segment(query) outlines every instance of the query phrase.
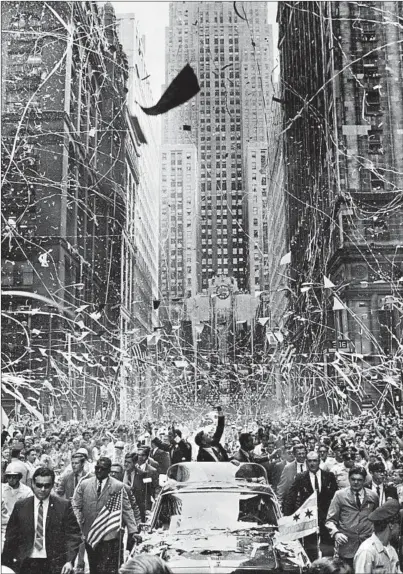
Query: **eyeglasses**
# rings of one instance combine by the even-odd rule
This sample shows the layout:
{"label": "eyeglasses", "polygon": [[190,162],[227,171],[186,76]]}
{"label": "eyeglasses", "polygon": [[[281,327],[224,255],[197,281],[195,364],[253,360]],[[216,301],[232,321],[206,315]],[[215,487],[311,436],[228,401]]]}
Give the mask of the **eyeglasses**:
{"label": "eyeglasses", "polygon": [[94,466],[95,470],[108,470],[109,468],[109,467],[97,465]]}
{"label": "eyeglasses", "polygon": [[46,490],[52,488],[52,483],[45,483],[39,484],[35,482],[35,487],[41,490],[44,489]]}

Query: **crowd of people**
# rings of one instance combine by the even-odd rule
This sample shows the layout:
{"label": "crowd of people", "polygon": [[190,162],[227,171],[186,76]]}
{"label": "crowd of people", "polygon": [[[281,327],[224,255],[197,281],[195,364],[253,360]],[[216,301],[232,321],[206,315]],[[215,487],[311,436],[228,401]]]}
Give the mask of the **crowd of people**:
{"label": "crowd of people", "polygon": [[[311,572],[353,572],[360,574],[399,573],[402,559],[401,537],[403,498],[403,425],[398,416],[364,414],[347,420],[338,416],[300,417],[283,416],[271,421],[241,421],[236,417],[225,417],[219,408],[200,418],[195,426],[165,420],[130,424],[47,420],[44,424],[29,418],[19,422],[11,421],[2,432],[2,523],[3,563],[18,574],[67,574],[75,569],[76,574],[84,574],[86,554],[91,574],[117,574],[124,557],[124,546],[129,552],[139,539],[140,525],[146,522],[171,464],[189,461],[222,461],[255,462],[265,467],[269,483],[276,493],[284,515],[293,515],[313,492],[317,491],[319,535],[306,536],[302,541],[312,565]],[[126,529],[125,544],[119,531],[112,530],[97,541],[96,521],[106,506],[110,511],[121,496],[123,525]],[[132,557],[122,568],[121,572],[141,572],[141,564]]]}

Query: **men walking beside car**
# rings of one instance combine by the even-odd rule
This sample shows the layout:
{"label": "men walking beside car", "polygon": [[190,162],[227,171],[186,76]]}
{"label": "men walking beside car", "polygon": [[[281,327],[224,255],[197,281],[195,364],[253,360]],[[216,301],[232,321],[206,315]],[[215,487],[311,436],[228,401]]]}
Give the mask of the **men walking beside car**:
{"label": "men walking beside car", "polygon": [[[319,453],[312,451],[307,454],[306,462],[308,470],[298,474],[290,488],[284,501],[284,514],[287,516],[292,514],[316,491],[317,495],[318,519],[321,551],[323,556],[331,556],[333,553],[333,544],[329,532],[325,526],[327,514],[330,504],[337,489],[336,479],[332,473],[320,469],[320,464]],[[310,559],[315,560],[318,556],[317,534],[313,534],[304,538],[304,547]]]}
{"label": "men walking beside car", "polygon": [[[106,523],[107,513],[111,514],[120,509],[121,524],[128,528],[129,539],[136,535],[138,528],[123,483],[109,476],[112,464],[110,459],[106,457],[100,457],[95,466],[95,476],[81,481],[78,485],[73,495],[72,504],[85,539],[90,570],[90,574],[116,574],[123,559],[122,533],[120,529],[120,518],[115,528],[106,531],[102,531],[102,525],[99,521],[101,516],[106,516],[104,523]],[[95,526],[99,523],[98,529],[95,533]]]}
{"label": "men walking beside car", "polygon": [[371,536],[373,529],[372,522],[367,518],[379,504],[379,499],[376,493],[363,486],[367,475],[365,468],[358,466],[354,466],[349,471],[349,478],[350,486],[337,491],[331,501],[326,521],[326,525],[337,546],[339,556],[348,564],[352,567],[354,555],[362,542]]}
{"label": "men walking beside car", "polygon": [[281,507],[283,505],[289,490],[297,475],[307,470],[306,461],[306,447],[301,443],[294,445],[293,452],[295,457],[294,461],[285,465],[281,475],[281,477],[277,487],[277,495]]}
{"label": "men walking beside car", "polygon": [[81,540],[80,528],[69,501],[60,498],[51,494],[55,479],[54,471],[40,466],[34,473],[32,481],[32,487],[33,495],[18,501],[15,505],[7,526],[5,541],[1,562],[19,574],[69,574],[73,572],[73,564],[76,557]]}

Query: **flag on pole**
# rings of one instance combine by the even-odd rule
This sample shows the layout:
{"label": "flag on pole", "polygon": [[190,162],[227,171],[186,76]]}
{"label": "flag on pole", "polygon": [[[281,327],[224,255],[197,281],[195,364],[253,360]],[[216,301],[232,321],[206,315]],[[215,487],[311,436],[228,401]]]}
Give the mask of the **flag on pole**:
{"label": "flag on pole", "polygon": [[278,523],[279,531],[276,537],[277,541],[285,542],[295,540],[317,532],[318,528],[318,519],[317,496],[316,490],[293,515],[284,517],[278,519]]}
{"label": "flag on pole", "polygon": [[282,266],[283,265],[290,264],[291,262],[291,252],[286,253],[281,259],[279,264]]}
{"label": "flag on pole", "polygon": [[346,309],[346,307],[338,297],[334,296],[333,310],[342,310]]}
{"label": "flag on pole", "polygon": [[121,519],[124,491],[124,487],[120,491],[111,495],[105,505],[100,511],[93,523],[87,537],[87,543],[94,548],[107,534],[120,529],[121,525]]}
{"label": "flag on pole", "polygon": [[324,287],[327,288],[334,288],[335,286],[331,280],[327,277],[324,274],[323,278],[324,282]]}

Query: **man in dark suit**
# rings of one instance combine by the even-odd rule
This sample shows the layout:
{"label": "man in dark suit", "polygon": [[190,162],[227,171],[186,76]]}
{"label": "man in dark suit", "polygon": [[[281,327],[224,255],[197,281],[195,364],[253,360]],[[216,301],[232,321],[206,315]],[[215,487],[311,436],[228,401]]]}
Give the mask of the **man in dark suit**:
{"label": "man in dark suit", "polygon": [[[333,556],[333,544],[328,530],[325,525],[328,511],[330,504],[337,489],[337,483],[333,474],[319,468],[320,463],[319,454],[314,451],[308,452],[307,459],[306,459],[308,470],[302,473],[297,475],[286,496],[284,503],[284,514],[287,516],[293,514],[313,493],[316,489],[318,500],[318,517],[321,551],[324,556]],[[313,534],[304,538],[304,547],[309,557],[312,561],[318,558],[317,547],[317,535]]]}
{"label": "man in dark suit", "polygon": [[135,497],[140,511],[142,522],[146,522],[146,511],[151,510],[153,501],[158,495],[161,489],[159,485],[158,474],[157,470],[149,463],[149,459],[150,447],[144,446],[137,453],[133,455],[133,469],[130,475],[126,475],[126,483],[130,486]]}
{"label": "man in dark suit", "polygon": [[180,429],[174,429],[174,428],[169,431],[168,436],[169,443],[165,443],[155,436],[151,442],[154,449],[156,445],[161,450],[169,453],[170,459],[170,465],[176,464],[182,462],[190,462],[192,459],[192,448],[190,444],[182,438],[182,434]]}
{"label": "man in dark suit", "polygon": [[399,501],[398,493],[396,486],[391,483],[386,483],[386,469],[384,463],[381,461],[376,461],[369,463],[368,470],[371,476],[371,479],[366,486],[378,495],[379,501],[379,506],[382,506],[387,500],[391,498]]}
{"label": "man in dark suit", "polygon": [[253,437],[251,433],[241,433],[239,436],[240,447],[231,458],[240,462],[251,462],[260,464],[267,463],[271,460],[271,458],[276,451],[270,455],[267,454],[263,455],[254,454],[253,450],[255,445]]}
{"label": "man in dark suit", "polygon": [[224,431],[225,419],[220,406],[218,409],[218,417],[216,430],[213,436],[210,432],[200,431],[195,435],[195,444],[200,448],[197,456],[197,462],[220,462],[229,460],[228,454],[224,448],[220,443],[220,441]]}
{"label": "man in dark suit", "polygon": [[3,564],[11,568],[19,574],[68,574],[73,572],[73,566],[81,540],[80,529],[72,508],[71,502],[50,494],[54,485],[55,477],[54,471],[40,466],[33,474],[32,483],[33,496],[17,501],[7,526],[5,541],[2,557]]}
{"label": "man in dark suit", "polygon": [[164,451],[163,449],[159,448],[155,438],[151,440],[151,448],[150,457],[158,463],[159,468],[157,469],[159,474],[166,474],[168,469],[170,465],[170,456],[169,452]]}

